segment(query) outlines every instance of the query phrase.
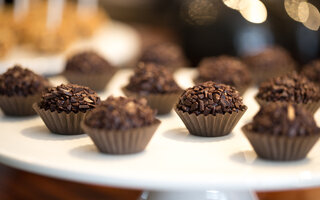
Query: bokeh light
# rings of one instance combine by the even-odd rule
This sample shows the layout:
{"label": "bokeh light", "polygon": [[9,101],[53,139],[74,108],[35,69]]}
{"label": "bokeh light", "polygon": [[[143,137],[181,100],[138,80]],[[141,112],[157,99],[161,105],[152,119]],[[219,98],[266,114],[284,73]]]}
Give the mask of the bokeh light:
{"label": "bokeh light", "polygon": [[254,23],[263,23],[267,18],[267,10],[265,6],[261,1],[257,0],[248,0],[247,5],[246,7],[240,10],[241,15],[248,21]]}

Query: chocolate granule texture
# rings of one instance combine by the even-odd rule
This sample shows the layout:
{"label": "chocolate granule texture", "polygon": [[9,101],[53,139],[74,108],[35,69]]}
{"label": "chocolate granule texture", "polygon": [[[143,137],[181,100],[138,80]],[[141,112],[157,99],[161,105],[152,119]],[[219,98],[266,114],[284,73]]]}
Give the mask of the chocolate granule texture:
{"label": "chocolate granule texture", "polygon": [[243,111],[248,108],[243,104],[242,99],[239,94],[235,89],[235,88],[228,85],[216,83],[211,81],[206,82],[188,89],[182,94],[176,107],[181,110],[190,114],[195,113],[196,115],[203,114],[205,115],[214,114],[212,115],[229,113]]}
{"label": "chocolate granule texture", "polygon": [[90,73],[88,74],[97,73],[105,73],[111,71],[109,70],[114,70],[114,67],[111,66],[107,60],[106,60],[95,52],[91,51],[86,51],[77,54],[68,59],[65,70],[80,73]]}
{"label": "chocolate granule texture", "polygon": [[155,116],[156,112],[147,105],[147,101],[143,98],[138,100],[138,99],[122,97],[116,97],[110,96],[104,101],[94,110],[88,114],[85,120],[86,125],[93,128],[111,130],[126,130],[132,128],[136,128],[150,125],[154,123],[156,119]]}
{"label": "chocolate granule texture", "polygon": [[185,58],[183,54],[182,50],[178,45],[171,43],[160,43],[162,44],[158,44],[151,46],[144,51],[139,61],[142,62],[150,62],[165,66],[166,67],[178,68],[179,67],[184,67],[186,64]]}
{"label": "chocolate granule texture", "polygon": [[250,68],[254,71],[259,70],[266,71],[271,70],[282,71],[283,69],[294,70],[296,66],[296,63],[288,52],[284,48],[277,46],[272,46],[274,47],[269,47],[265,49],[259,53],[254,55],[247,56],[243,59],[248,66]]}
{"label": "chocolate granule texture", "polygon": [[277,77],[265,82],[260,85],[259,91],[256,97],[266,101],[270,101],[274,102],[279,101],[286,102],[299,103],[303,103],[305,104],[311,102],[316,102],[320,100],[320,95],[319,88],[305,77],[294,72],[283,76]]}
{"label": "chocolate granule texture", "polygon": [[81,112],[85,112],[93,109],[101,103],[100,99],[97,95],[97,93],[89,88],[73,84],[62,84],[56,87],[52,87],[46,90],[42,95],[39,105],[41,109],[49,110],[52,112],[56,111],[59,113],[64,112],[68,113],[72,112],[76,113]]}
{"label": "chocolate granule texture", "polygon": [[23,68],[19,65],[15,65],[15,66],[7,70],[4,74],[0,75],[0,95],[13,96],[24,96],[33,95],[39,93],[41,94],[42,91],[49,87],[50,87],[50,82],[49,84],[48,80],[41,76],[36,74],[30,70],[28,69]]}
{"label": "chocolate granule texture", "polygon": [[126,89],[135,92],[142,94],[157,93],[173,93],[178,92],[182,90],[177,84],[174,79],[173,76],[166,68],[153,63],[139,63],[139,65],[135,68],[134,75],[130,77],[130,79],[129,83],[126,87]]}
{"label": "chocolate granule texture", "polygon": [[301,74],[307,77],[309,80],[314,82],[314,83],[319,85],[320,83],[320,59],[316,60],[315,60],[306,65],[302,68]]}
{"label": "chocolate granule texture", "polygon": [[253,119],[252,126],[252,131],[263,134],[268,134],[280,136],[287,136],[291,137],[300,136],[306,136],[310,135],[319,134],[320,130],[317,126],[315,121],[311,113],[310,113],[300,106],[296,104],[292,104],[274,103],[267,106],[262,107],[258,113],[257,113]]}
{"label": "chocolate granule texture", "polygon": [[223,55],[218,57],[209,57],[202,60],[199,65],[198,69],[199,75],[198,80],[203,82],[208,81],[213,81],[217,83],[222,83],[233,86],[237,87],[238,86],[249,85],[251,82],[251,76],[250,72],[247,67],[243,62],[236,58],[229,56]]}

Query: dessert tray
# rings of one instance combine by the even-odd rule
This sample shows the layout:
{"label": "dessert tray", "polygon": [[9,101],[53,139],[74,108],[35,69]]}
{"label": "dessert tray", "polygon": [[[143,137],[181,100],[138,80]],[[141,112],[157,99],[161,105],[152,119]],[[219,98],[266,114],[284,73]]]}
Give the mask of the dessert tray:
{"label": "dessert tray", "polygon": [[[249,122],[258,110],[258,106],[253,97],[258,90],[252,87],[244,94],[244,102],[248,106],[248,110],[230,135],[217,138],[206,138],[189,135],[187,130],[174,111],[167,115],[159,116],[161,124],[145,151],[137,154],[127,155],[109,155],[100,153],[87,135],[68,136],[51,134],[38,116],[22,118],[5,117],[0,112],[0,162],[16,168],[48,176],[75,181],[104,185],[140,189],[151,191],[148,200],[158,200],[163,199],[167,200],[180,199],[186,200],[225,199],[256,199],[250,191],[257,190],[268,190],[291,189],[320,186],[320,142],[316,144],[306,159],[292,162],[282,162],[268,161],[257,158],[255,153],[240,129],[245,123]],[[103,100],[110,94],[117,96],[122,94],[121,89],[126,83],[132,71],[127,69],[118,71],[112,79],[104,93],[99,93]],[[178,83],[184,88],[191,86],[193,77],[196,72],[192,69],[181,69],[174,74]],[[61,77],[51,77],[52,83],[57,84],[66,81]],[[319,119],[320,112],[316,112],[315,118]],[[145,198],[145,192],[141,199]]]}
{"label": "dessert tray", "polygon": [[15,64],[22,64],[37,73],[45,75],[55,75],[61,73],[64,69],[66,57],[69,55],[79,51],[91,49],[96,51],[107,59],[112,64],[117,67],[129,65],[138,55],[140,47],[140,43],[138,33],[131,27],[123,23],[115,21],[111,21],[103,25],[97,30],[91,38],[87,39],[77,40],[64,52],[53,54],[42,54],[29,50],[28,47],[22,46],[15,47],[4,59],[0,60],[0,73],[4,73],[7,69]]}

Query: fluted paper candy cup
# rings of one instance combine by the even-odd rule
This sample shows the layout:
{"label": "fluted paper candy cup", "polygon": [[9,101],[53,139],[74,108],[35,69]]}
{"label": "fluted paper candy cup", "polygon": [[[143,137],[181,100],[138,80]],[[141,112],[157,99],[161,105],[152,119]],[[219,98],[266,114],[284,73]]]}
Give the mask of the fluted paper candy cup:
{"label": "fluted paper candy cup", "polygon": [[[313,102],[305,104],[303,103],[295,104],[299,105],[305,109],[313,114],[317,111],[320,106],[320,101],[316,102]],[[276,103],[272,101],[267,101],[259,98],[256,96],[255,95],[255,99],[261,107],[263,107],[271,103]],[[278,103],[283,103],[285,104],[289,102],[287,102],[275,101]]]}
{"label": "fluted paper candy cup", "polygon": [[133,92],[130,91],[125,88],[122,88],[123,91],[126,96],[136,98],[144,98],[146,99],[148,104],[152,109],[156,109],[158,114],[160,115],[169,113],[172,109],[175,103],[176,103],[180,96],[182,92],[182,90],[177,92],[171,93],[158,94],[154,94],[140,95],[139,93]]}
{"label": "fluted paper candy cup", "polygon": [[84,74],[75,72],[71,72],[67,71],[63,72],[63,74],[70,83],[77,84],[81,85],[86,86],[96,91],[100,91],[104,90],[106,86],[113,76],[115,74],[116,70],[112,69],[106,73],[92,74]]}
{"label": "fluted paper candy cup", "polygon": [[180,110],[175,106],[174,108],[176,112],[183,122],[188,130],[190,134],[198,136],[207,137],[218,137],[227,135],[232,132],[233,129],[241,118],[245,112],[247,110],[235,112],[223,114],[216,114],[215,116],[211,114],[206,116],[203,114],[197,115],[193,113],[191,114],[188,113]]}
{"label": "fluted paper candy cup", "polygon": [[87,126],[83,121],[81,125],[85,133],[87,133],[97,147],[99,151],[103,153],[114,154],[129,154],[141,152],[145,149],[161,122],[158,119],[154,124],[142,127],[137,128],[133,128],[126,130],[109,130],[93,128]]}
{"label": "fluted paper candy cup", "polygon": [[36,115],[36,113],[32,106],[34,103],[40,100],[40,94],[35,94],[37,95],[19,96],[11,96],[11,97],[4,95],[0,95],[0,106],[5,115],[12,116],[27,116]]}
{"label": "fluted paper candy cup", "polygon": [[288,161],[299,160],[305,158],[315,144],[319,138],[319,134],[307,136],[298,136],[294,137],[284,136],[278,136],[274,135],[257,133],[250,130],[250,123],[241,128],[243,132],[249,141],[257,155],[261,158],[269,160],[282,161]]}
{"label": "fluted paper candy cup", "polygon": [[82,129],[81,128],[81,122],[84,118],[87,112],[86,113],[80,112],[76,113],[72,112],[68,113],[64,112],[58,113],[57,111],[51,112],[50,110],[40,109],[36,102],[33,106],[34,110],[36,111],[43,121],[49,130],[53,133],[65,135],[75,135],[82,134],[84,133]]}

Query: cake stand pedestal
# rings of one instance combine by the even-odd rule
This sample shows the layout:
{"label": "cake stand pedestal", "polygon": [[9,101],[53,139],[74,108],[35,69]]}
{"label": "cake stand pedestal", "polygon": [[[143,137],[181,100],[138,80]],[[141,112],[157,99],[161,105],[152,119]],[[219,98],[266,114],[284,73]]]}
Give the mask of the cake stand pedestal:
{"label": "cake stand pedestal", "polygon": [[148,192],[143,192],[139,200],[258,200],[254,192],[244,191],[232,191],[232,192],[213,190],[210,190],[203,192],[199,192],[193,191],[195,192],[185,191],[180,191],[162,192],[158,191]]}

